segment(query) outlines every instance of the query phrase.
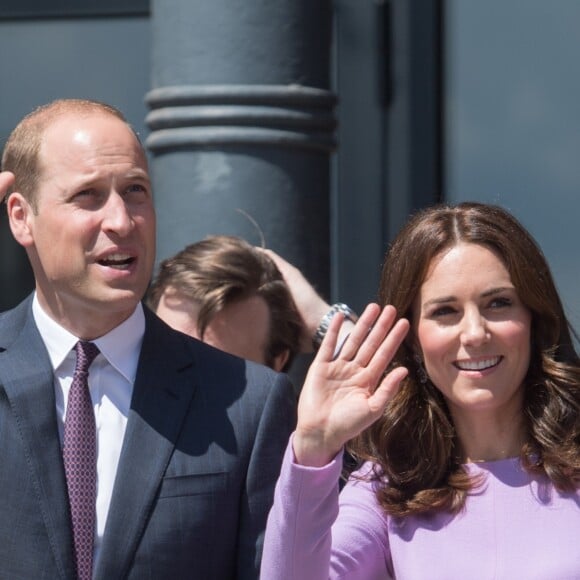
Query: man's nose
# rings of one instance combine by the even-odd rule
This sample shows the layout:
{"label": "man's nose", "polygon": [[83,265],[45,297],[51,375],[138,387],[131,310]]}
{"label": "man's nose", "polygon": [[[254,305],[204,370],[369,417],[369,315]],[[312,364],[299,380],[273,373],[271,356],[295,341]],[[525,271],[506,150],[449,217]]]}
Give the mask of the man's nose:
{"label": "man's nose", "polygon": [[113,232],[120,236],[126,236],[133,229],[134,223],[132,215],[122,196],[116,192],[111,192],[108,197],[103,209],[104,214],[103,221],[103,228],[104,230]]}

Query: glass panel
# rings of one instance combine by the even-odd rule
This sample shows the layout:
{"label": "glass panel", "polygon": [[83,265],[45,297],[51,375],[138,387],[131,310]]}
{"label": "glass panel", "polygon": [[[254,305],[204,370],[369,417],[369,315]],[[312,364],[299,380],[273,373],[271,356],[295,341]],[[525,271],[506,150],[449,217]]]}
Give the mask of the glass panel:
{"label": "glass panel", "polygon": [[540,0],[447,0],[445,4],[445,157],[446,198],[451,201],[476,200],[497,203],[511,210],[534,235],[542,247],[551,265],[569,317],[576,328],[580,329],[580,264],[578,254],[580,243],[580,113],[580,77],[578,71],[580,3],[575,0],[561,0],[551,3]]}

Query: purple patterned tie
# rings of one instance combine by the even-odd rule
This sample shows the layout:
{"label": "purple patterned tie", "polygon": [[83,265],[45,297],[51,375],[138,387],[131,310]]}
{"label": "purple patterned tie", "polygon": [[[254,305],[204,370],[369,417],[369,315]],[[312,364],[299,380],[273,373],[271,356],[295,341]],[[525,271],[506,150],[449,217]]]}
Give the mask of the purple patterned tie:
{"label": "purple patterned tie", "polygon": [[64,429],[63,456],[70,506],[78,580],[89,580],[92,575],[92,565],[96,502],[96,440],[94,411],[88,387],[88,369],[99,351],[97,346],[90,342],[80,341],[75,346],[77,357],[75,370],[69,394]]}

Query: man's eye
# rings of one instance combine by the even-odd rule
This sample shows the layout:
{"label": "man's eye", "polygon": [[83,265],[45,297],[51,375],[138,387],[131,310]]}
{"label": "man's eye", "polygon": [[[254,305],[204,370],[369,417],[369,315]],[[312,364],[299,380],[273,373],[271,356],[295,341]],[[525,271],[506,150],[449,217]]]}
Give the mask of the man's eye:
{"label": "man's eye", "polygon": [[132,184],[127,188],[127,192],[129,193],[142,192],[146,192],[147,190],[145,186],[141,184]]}
{"label": "man's eye", "polygon": [[127,202],[138,203],[145,201],[149,198],[149,188],[145,185],[141,183],[134,183],[126,187],[125,191],[124,196]]}

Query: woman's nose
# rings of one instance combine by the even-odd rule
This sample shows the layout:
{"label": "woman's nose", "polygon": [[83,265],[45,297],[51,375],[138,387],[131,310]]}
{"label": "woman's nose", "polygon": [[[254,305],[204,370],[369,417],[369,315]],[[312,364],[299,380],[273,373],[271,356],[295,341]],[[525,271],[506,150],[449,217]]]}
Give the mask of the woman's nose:
{"label": "woman's nose", "polygon": [[479,311],[472,311],[466,313],[462,322],[462,327],[461,336],[463,344],[475,346],[487,341],[489,338],[489,333],[486,320]]}

